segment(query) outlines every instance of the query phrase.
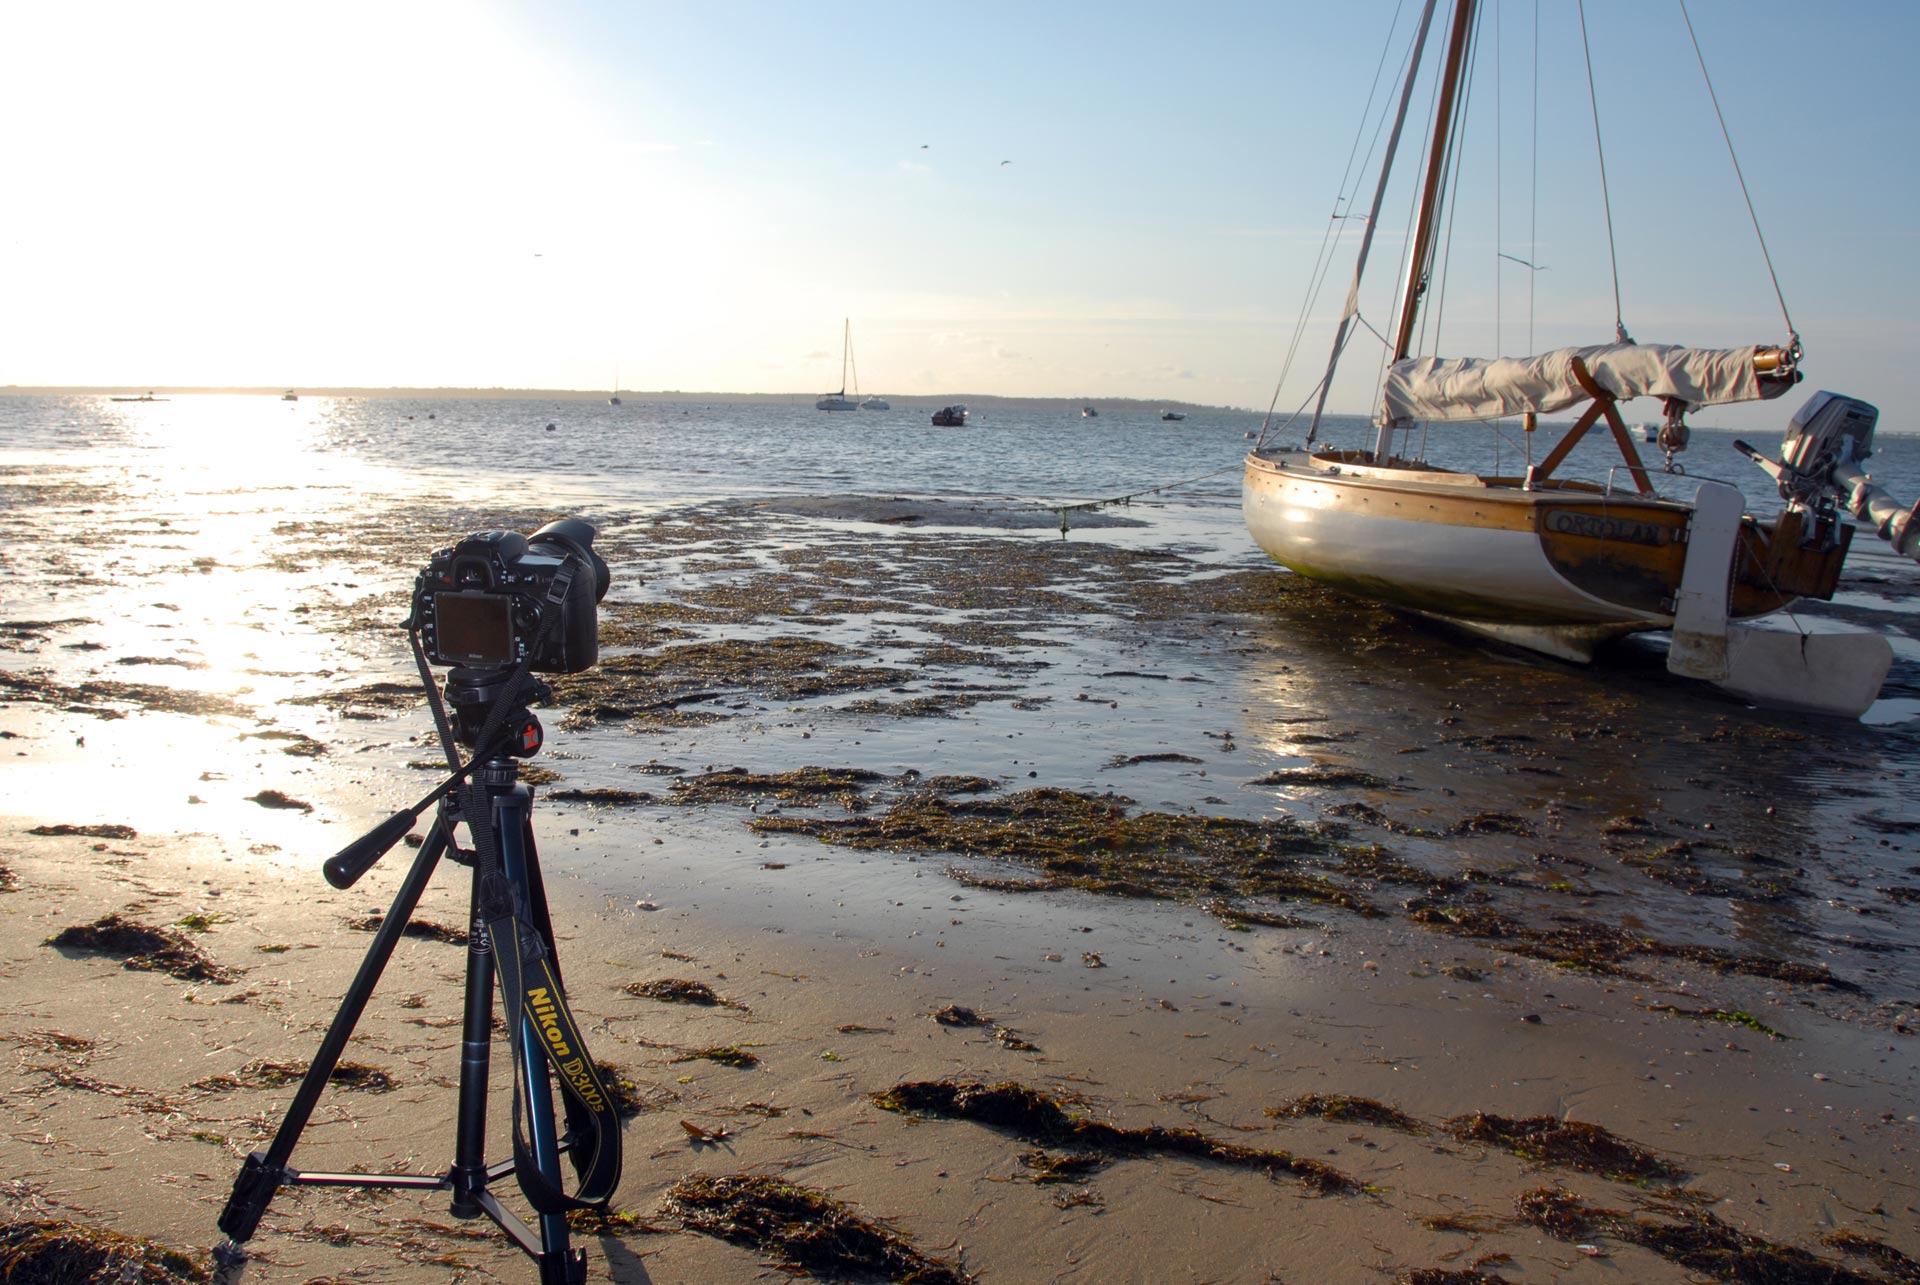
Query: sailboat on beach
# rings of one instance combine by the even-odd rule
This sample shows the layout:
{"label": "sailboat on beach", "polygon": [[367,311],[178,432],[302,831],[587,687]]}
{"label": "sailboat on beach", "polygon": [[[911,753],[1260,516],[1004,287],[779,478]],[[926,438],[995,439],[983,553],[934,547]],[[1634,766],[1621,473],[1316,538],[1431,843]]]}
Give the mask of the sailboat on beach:
{"label": "sailboat on beach", "polygon": [[816,403],[816,409],[824,411],[850,411],[858,409],[858,403],[846,396],[847,386],[847,373],[850,356],[850,318],[843,321],[843,361],[841,386],[837,392],[823,396]]}
{"label": "sailboat on beach", "polygon": [[[1869,519],[1902,555],[1920,556],[1920,518],[1870,483],[1861,466],[1870,453],[1877,410],[1853,398],[1819,392],[1791,419],[1777,462],[1739,444],[1777,483],[1785,508],[1771,520],[1754,517],[1734,485],[1686,478],[1671,462],[1689,441],[1685,415],[1701,407],[1781,397],[1801,380],[1802,346],[1788,319],[1786,341],[1719,350],[1633,343],[1617,320],[1614,341],[1519,358],[1444,358],[1412,351],[1424,296],[1442,273],[1443,200],[1449,198],[1479,9],[1475,0],[1454,0],[1433,90],[1436,110],[1394,318],[1384,337],[1392,350],[1375,407],[1372,445],[1340,449],[1316,443],[1335,367],[1358,326],[1361,277],[1439,0],[1428,0],[1419,18],[1349,292],[1302,445],[1267,446],[1268,428],[1244,463],[1243,512],[1255,543],[1286,568],[1339,589],[1556,657],[1585,663],[1604,641],[1639,632],[1672,631],[1667,667],[1760,703],[1853,716],[1870,706],[1891,663],[1890,645],[1877,635],[1758,627],[1751,623],[1804,598],[1831,599],[1854,532],[1841,509]],[[1501,431],[1517,420],[1528,445],[1524,470],[1498,475],[1445,467],[1422,458],[1426,426],[1442,450],[1468,425]],[[1644,464],[1618,406],[1649,395],[1662,401],[1665,472]],[[1561,470],[1577,443],[1604,424],[1622,461],[1603,481],[1564,476]],[[1578,409],[1578,416],[1535,463],[1531,444],[1541,416]],[[1661,495],[1656,480],[1683,494]]]}

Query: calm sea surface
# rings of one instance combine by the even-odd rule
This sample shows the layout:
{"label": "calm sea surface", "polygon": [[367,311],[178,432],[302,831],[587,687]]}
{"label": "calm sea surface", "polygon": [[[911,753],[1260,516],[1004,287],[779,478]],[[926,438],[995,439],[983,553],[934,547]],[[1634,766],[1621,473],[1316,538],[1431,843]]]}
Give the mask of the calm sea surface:
{"label": "calm sea surface", "polygon": [[[715,402],[604,402],[530,399],[346,399],[203,395],[150,403],[120,403],[98,396],[0,396],[0,452],[17,462],[52,453],[138,467],[144,459],[204,455],[208,471],[239,484],[250,466],[262,486],[357,465],[412,473],[436,483],[462,478],[479,493],[530,487],[619,504],[772,494],[871,494],[1024,500],[1048,506],[1154,491],[1154,502],[1175,509],[1238,509],[1241,461],[1261,418],[1245,411],[1195,411],[1183,422],[1163,422],[1156,411],[1109,410],[1085,420],[1076,405],[1018,404],[976,406],[965,429],[935,428],[928,423],[930,406],[902,406],[889,412],[826,413],[802,406]],[[1679,459],[1689,475],[1733,482],[1762,510],[1772,503],[1771,481],[1731,449],[1736,434],[1696,429],[1694,446]],[[1516,468],[1525,454],[1517,431],[1498,438],[1478,428],[1430,439],[1428,457],[1445,466]],[[1873,472],[1892,493],[1910,500],[1920,493],[1920,436],[1880,434]],[[1619,459],[1604,434],[1595,433],[1561,472],[1604,481]],[[1370,432],[1359,419],[1334,419],[1321,436],[1338,444],[1370,443]],[[1771,454],[1779,437],[1743,434]],[[1690,484],[1672,478],[1662,489],[1684,496]]]}

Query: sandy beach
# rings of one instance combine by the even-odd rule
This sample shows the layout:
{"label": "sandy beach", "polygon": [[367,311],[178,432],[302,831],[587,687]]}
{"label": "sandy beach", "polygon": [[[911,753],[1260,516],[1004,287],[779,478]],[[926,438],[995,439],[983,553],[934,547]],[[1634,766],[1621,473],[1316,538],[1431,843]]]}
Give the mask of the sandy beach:
{"label": "sandy beach", "polygon": [[[630,1097],[618,1222],[581,1232],[593,1281],[784,1280],[796,1267],[777,1245],[726,1240],[698,1212],[702,1178],[774,1178],[898,1238],[887,1265],[849,1278],[1006,1281],[1910,1281],[1920,1279],[1920,905],[1919,726],[1845,724],[1751,709],[1671,680],[1649,650],[1586,671],[1480,647],[1295,583],[1253,552],[1170,537],[1149,509],[1078,514],[1066,539],[1030,510],[855,494],[589,509],[614,574],[594,672],[557,679],[534,819],[572,1004]],[[189,1256],[152,1280],[197,1279],[240,1162],[270,1136],[410,859],[402,847],[345,893],[321,881],[320,860],[434,784],[432,729],[400,628],[413,575],[431,551],[477,529],[530,529],[569,510],[563,495],[512,504],[431,481],[382,494],[349,477],[183,496],[83,469],[10,467],[0,703],[0,1041],[6,1044],[0,1174],[11,1253],[51,1221],[152,1242]],[[346,1056],[359,1070],[325,1096],[294,1157],[296,1168],[442,1171],[452,1158],[467,872],[442,865]],[[284,1189],[250,1245],[249,1282],[525,1280],[531,1269],[485,1222],[452,1220],[444,1197]],[[1853,570],[1831,614],[1902,628],[1914,619],[1913,567]],[[172,955],[66,938],[111,916],[171,937]],[[506,1157],[505,1040],[496,1043],[492,1156]],[[721,1003],[681,1004],[637,993],[658,982],[700,983]],[[1920,659],[1905,642],[1887,695],[1920,696]]]}

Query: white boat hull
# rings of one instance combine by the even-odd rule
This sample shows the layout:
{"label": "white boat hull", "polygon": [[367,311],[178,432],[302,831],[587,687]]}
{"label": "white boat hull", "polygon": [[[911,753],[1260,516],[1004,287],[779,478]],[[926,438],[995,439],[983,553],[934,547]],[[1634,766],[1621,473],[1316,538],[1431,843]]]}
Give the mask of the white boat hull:
{"label": "white boat hull", "polygon": [[[1606,598],[1573,582],[1547,553],[1539,534],[1541,524],[1569,501],[1563,493],[1487,487],[1471,475],[1336,463],[1303,451],[1268,451],[1248,456],[1243,497],[1244,521],[1257,544],[1277,561],[1302,575],[1387,604],[1418,612],[1522,646],[1581,662],[1590,659],[1595,644],[1627,633],[1668,628],[1673,618],[1653,599],[1637,606]],[[1654,525],[1637,522],[1651,506],[1668,526],[1684,526],[1686,508],[1669,502],[1621,498],[1620,534],[1656,539]]]}

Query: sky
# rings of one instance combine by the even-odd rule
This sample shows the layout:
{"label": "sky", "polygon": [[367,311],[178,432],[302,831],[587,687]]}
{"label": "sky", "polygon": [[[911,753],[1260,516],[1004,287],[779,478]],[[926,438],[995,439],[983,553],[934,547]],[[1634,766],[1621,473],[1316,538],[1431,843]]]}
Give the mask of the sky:
{"label": "sky", "polygon": [[[1416,0],[920,5],[484,0],[31,4],[0,5],[0,111],[10,123],[0,234],[0,386],[518,387],[816,393],[840,387],[844,320],[863,392],[1166,399],[1292,410],[1321,376],[1356,242],[1371,190],[1341,177],[1379,135],[1375,68],[1404,58]],[[1675,0],[1593,0],[1585,6],[1608,183],[1602,192],[1576,0],[1487,0],[1462,151],[1443,308],[1429,304],[1427,352],[1488,356],[1610,340],[1616,316],[1605,221],[1611,207],[1624,324],[1636,340],[1718,346],[1781,341],[1784,322]],[[1896,406],[1894,376],[1920,353],[1920,157],[1905,65],[1920,42],[1920,5],[1904,0],[1689,0],[1813,384]],[[1378,231],[1361,315],[1385,332],[1429,98],[1423,83]],[[1331,409],[1368,411],[1382,345],[1363,330],[1341,365]],[[1343,232],[1319,295],[1306,303],[1325,238]]]}

